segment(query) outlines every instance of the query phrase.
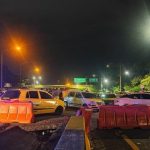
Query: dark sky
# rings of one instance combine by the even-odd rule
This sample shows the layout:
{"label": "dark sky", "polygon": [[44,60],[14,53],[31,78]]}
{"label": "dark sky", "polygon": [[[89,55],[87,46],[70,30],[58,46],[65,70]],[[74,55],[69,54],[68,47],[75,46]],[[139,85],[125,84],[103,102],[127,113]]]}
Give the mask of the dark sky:
{"label": "dark sky", "polygon": [[111,63],[125,63],[145,62],[149,61],[150,51],[150,18],[149,13],[150,4],[148,0],[75,0],[0,0],[0,21],[2,25],[3,23],[8,30],[20,36],[26,41],[30,43],[27,47],[28,55],[27,59],[36,63],[43,68],[44,75],[47,80],[51,82],[60,79],[70,77],[74,75],[78,75],[91,74],[99,71],[104,64]]}

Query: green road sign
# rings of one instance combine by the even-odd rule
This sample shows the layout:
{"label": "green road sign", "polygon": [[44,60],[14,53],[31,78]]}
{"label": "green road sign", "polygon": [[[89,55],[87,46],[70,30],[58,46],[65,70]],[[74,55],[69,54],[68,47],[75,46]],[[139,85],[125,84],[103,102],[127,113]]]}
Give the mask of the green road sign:
{"label": "green road sign", "polygon": [[98,82],[98,78],[89,78],[89,82],[91,83],[95,83]]}
{"label": "green road sign", "polygon": [[74,78],[74,83],[86,83],[86,78]]}

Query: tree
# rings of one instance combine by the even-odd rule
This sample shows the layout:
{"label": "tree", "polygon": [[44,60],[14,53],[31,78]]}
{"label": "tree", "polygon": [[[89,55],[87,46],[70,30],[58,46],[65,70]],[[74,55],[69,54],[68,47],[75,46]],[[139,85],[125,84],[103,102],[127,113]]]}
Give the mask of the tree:
{"label": "tree", "polygon": [[119,86],[115,86],[114,88],[113,86],[113,92],[116,93],[120,91],[120,90]]}
{"label": "tree", "polygon": [[142,81],[142,76],[136,76],[138,77],[134,77],[131,81],[131,85],[132,87],[140,85],[141,79]]}
{"label": "tree", "polygon": [[144,87],[146,90],[150,90],[150,74],[148,74],[143,77],[145,78],[141,80],[141,85],[144,85]]}

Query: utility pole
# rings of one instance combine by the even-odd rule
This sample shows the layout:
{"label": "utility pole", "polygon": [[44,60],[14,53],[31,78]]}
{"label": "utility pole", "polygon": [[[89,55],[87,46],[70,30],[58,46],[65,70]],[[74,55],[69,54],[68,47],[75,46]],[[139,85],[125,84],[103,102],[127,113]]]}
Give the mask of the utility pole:
{"label": "utility pole", "polygon": [[102,73],[100,71],[99,80],[99,84],[100,86],[99,85],[100,89],[101,93],[103,89],[102,78]]}
{"label": "utility pole", "polygon": [[119,72],[120,76],[119,74],[120,78],[120,87],[119,85],[120,89],[120,93],[122,90],[122,67],[120,63],[120,74]]}
{"label": "utility pole", "polygon": [[20,73],[19,71],[20,80],[19,78],[20,82],[20,88],[22,85],[22,64],[20,64],[20,71],[19,69]]}
{"label": "utility pole", "polygon": [[1,49],[1,82],[0,87],[3,88],[3,54]]}

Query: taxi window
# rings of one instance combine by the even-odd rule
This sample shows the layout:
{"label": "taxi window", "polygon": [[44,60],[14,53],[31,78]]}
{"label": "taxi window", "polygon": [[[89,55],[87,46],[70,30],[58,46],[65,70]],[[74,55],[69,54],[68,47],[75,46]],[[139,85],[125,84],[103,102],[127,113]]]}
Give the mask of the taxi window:
{"label": "taxi window", "polygon": [[83,92],[82,93],[83,97],[86,98],[97,98],[97,95],[93,93]]}
{"label": "taxi window", "polygon": [[19,98],[20,94],[20,91],[18,90],[9,90],[7,91],[3,94],[3,95],[1,99],[3,100],[8,99],[15,99]]}
{"label": "taxi window", "polygon": [[52,96],[44,92],[40,91],[41,100],[42,99],[52,99]]}
{"label": "taxi window", "polygon": [[26,98],[39,98],[38,93],[37,91],[29,91],[26,96]]}
{"label": "taxi window", "polygon": [[116,98],[115,94],[106,94],[106,98]]}
{"label": "taxi window", "polygon": [[75,96],[75,92],[70,92],[68,95],[68,97],[74,97]]}
{"label": "taxi window", "polygon": [[82,98],[82,97],[81,93],[76,93],[76,96],[74,97],[78,98]]}
{"label": "taxi window", "polygon": [[124,95],[119,98],[129,98],[133,99],[134,98],[134,94],[130,94],[128,95]]}
{"label": "taxi window", "polygon": [[29,93],[30,92],[27,92],[26,97],[26,98],[30,98]]}

